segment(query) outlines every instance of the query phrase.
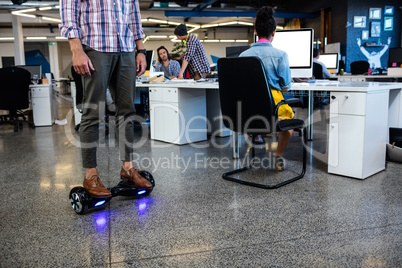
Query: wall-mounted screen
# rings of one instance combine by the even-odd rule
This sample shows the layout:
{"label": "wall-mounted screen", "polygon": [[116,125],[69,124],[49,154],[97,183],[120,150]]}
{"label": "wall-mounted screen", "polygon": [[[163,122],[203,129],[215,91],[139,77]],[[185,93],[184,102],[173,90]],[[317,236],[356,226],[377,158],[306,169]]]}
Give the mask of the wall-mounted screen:
{"label": "wall-mounted screen", "polygon": [[339,62],[338,57],[338,53],[325,53],[319,55],[318,61],[322,62],[328,68],[326,69],[338,70],[338,64]]}
{"label": "wall-mounted screen", "polygon": [[17,65],[17,67],[22,68],[29,71],[31,74],[31,79],[42,79],[42,66],[40,65]]}
{"label": "wall-mounted screen", "polygon": [[288,54],[290,68],[292,77],[312,77],[312,63],[313,43],[314,29],[295,29],[293,30],[285,30],[277,31],[275,35],[272,43],[274,47],[284,51]]}

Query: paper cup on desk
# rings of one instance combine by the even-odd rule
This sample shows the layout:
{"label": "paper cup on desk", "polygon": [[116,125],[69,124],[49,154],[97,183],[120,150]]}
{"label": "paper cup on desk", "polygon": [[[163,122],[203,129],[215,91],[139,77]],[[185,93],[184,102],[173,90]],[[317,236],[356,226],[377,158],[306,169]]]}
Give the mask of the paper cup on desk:
{"label": "paper cup on desk", "polygon": [[51,73],[46,73],[45,76],[49,85],[50,84],[52,83],[52,78]]}

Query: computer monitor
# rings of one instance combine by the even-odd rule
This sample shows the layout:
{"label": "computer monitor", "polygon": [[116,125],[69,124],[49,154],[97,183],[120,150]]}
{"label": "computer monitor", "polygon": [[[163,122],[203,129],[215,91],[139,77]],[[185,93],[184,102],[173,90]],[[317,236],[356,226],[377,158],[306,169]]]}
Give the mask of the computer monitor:
{"label": "computer monitor", "polygon": [[389,50],[389,54],[388,67],[400,67],[402,64],[402,47],[397,47],[399,48],[390,48]]}
{"label": "computer monitor", "polygon": [[324,53],[319,55],[318,61],[323,62],[326,67],[329,70],[333,70],[335,74],[336,73],[338,72],[338,64],[339,62],[338,57],[338,53]]}
{"label": "computer monitor", "polygon": [[[152,72],[153,68],[153,64],[154,52],[153,50],[147,50],[146,61],[147,65],[146,70],[151,70]],[[151,68],[152,66],[152,70]]]}
{"label": "computer monitor", "polygon": [[235,46],[231,47],[226,47],[226,57],[239,57],[240,54],[244,51],[250,48],[249,46]]}
{"label": "computer monitor", "polygon": [[42,77],[42,66],[40,65],[17,65],[17,67],[22,68],[30,72],[31,74],[31,80],[34,79],[41,79]]}
{"label": "computer monitor", "polygon": [[312,59],[313,49],[313,45],[314,29],[293,29],[291,30],[285,30],[277,31],[274,37],[272,44],[275,48],[285,51],[288,55],[291,72],[291,76],[295,78],[312,77],[313,70],[313,63]]}

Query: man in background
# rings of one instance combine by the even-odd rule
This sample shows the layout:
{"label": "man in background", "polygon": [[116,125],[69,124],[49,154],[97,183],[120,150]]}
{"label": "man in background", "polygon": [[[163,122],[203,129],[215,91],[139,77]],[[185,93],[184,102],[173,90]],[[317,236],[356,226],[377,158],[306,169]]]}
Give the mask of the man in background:
{"label": "man in background", "polygon": [[166,78],[167,77],[170,79],[176,78],[179,76],[180,70],[180,65],[178,61],[174,60],[172,60],[167,49],[163,46],[162,46],[157,49],[158,57],[158,62],[156,63],[155,70],[156,72],[160,72],[163,71]]}
{"label": "man in background", "polygon": [[183,57],[183,61],[179,75],[177,79],[183,79],[183,75],[188,65],[189,66],[188,70],[192,79],[198,80],[207,76],[210,72],[210,68],[205,51],[202,44],[198,38],[192,34],[187,32],[187,28],[185,24],[181,24],[176,27],[174,33],[178,39],[184,41],[186,45],[187,50]]}
{"label": "man in background", "polygon": [[322,66],[322,70],[323,78],[330,78],[331,74],[330,73],[326,67],[325,64],[319,61],[318,61],[320,54],[319,49],[315,48],[314,47],[313,54],[313,62],[320,64]]}

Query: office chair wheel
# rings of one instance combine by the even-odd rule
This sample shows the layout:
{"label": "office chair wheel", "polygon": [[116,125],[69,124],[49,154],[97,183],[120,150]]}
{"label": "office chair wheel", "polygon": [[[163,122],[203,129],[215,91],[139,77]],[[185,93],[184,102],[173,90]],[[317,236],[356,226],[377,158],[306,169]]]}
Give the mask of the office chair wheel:
{"label": "office chair wheel", "polygon": [[146,195],[150,194],[152,191],[155,185],[155,181],[151,173],[147,171],[143,170],[139,172],[140,175],[146,179],[152,184],[152,188],[147,190],[146,191]]}
{"label": "office chair wheel", "polygon": [[88,194],[83,187],[74,187],[70,192],[69,198],[71,203],[72,207],[76,213],[82,215],[86,213],[88,209]]}

